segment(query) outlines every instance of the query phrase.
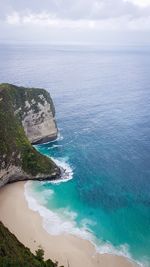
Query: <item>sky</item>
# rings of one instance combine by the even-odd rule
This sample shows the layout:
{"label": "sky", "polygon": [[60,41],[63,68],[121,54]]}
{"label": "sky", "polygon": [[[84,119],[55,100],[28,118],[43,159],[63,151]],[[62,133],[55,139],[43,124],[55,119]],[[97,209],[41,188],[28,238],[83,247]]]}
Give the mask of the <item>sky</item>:
{"label": "sky", "polygon": [[63,44],[80,44],[121,45],[150,45],[150,0],[70,0],[0,0],[0,42],[9,43],[30,43]]}

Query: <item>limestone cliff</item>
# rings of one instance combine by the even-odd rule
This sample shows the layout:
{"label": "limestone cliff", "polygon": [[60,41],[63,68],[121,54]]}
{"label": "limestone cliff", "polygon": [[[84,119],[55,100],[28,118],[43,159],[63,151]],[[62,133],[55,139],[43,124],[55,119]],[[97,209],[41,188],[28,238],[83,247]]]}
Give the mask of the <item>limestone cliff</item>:
{"label": "limestone cliff", "polygon": [[4,184],[18,180],[35,179],[41,180],[48,179],[57,179],[60,175],[60,170],[53,161],[37,152],[32,146],[31,143],[40,143],[52,140],[57,137],[57,128],[55,120],[55,109],[51,98],[48,92],[43,89],[24,88],[8,84],[1,84],[0,87],[0,186],[4,185]]}
{"label": "limestone cliff", "polygon": [[48,92],[42,89],[29,89],[21,88],[17,94],[16,96],[15,103],[15,113],[20,117],[26,134],[30,142],[34,144],[46,142],[56,139],[57,135],[57,128],[55,120],[55,111],[53,103],[51,98]]}

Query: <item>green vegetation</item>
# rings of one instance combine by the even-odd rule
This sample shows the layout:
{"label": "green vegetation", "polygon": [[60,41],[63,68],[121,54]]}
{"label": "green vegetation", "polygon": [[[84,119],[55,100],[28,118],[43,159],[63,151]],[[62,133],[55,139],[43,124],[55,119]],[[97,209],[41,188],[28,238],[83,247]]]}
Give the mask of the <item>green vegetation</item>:
{"label": "green vegetation", "polygon": [[[57,173],[59,176],[59,170],[53,161],[46,157],[42,155],[34,149],[28,140],[25,134],[24,129],[21,123],[21,119],[25,111],[26,107],[25,102],[27,98],[32,107],[37,108],[38,104],[32,101],[34,96],[34,100],[42,103],[43,99],[38,96],[43,95],[46,99],[51,97],[49,95],[44,89],[29,89],[8,84],[0,84],[0,163],[1,169],[7,168],[11,165],[13,165],[21,167],[23,171],[32,176],[35,176],[39,174],[46,175],[48,179],[52,173]],[[53,109],[53,114],[55,111],[51,100],[51,104]]]}
{"label": "green vegetation", "polygon": [[54,164],[50,159],[42,155],[34,149],[26,146],[25,145],[22,149],[22,167],[26,172],[35,176],[39,173],[46,174],[50,174],[55,171],[56,166]]}
{"label": "green vegetation", "polygon": [[[0,171],[5,170],[5,174],[9,174],[9,166],[19,167],[22,171],[23,177],[33,179],[38,177],[38,179],[50,179],[55,176],[59,175],[60,171],[53,161],[45,156],[41,155],[30,143],[24,131],[22,124],[22,120],[25,113],[29,111],[30,108],[36,112],[38,111],[38,103],[42,104],[45,98],[50,103],[53,114],[55,113],[54,107],[51,99],[48,93],[43,89],[29,89],[8,84],[0,84]],[[55,263],[50,260],[44,261],[44,252],[42,248],[40,248],[36,251],[36,255],[33,255],[30,250],[20,243],[14,235],[10,233],[8,229],[0,222],[0,267],[54,267],[59,266],[57,262]],[[5,183],[3,176],[1,185],[2,185],[8,182],[8,178]],[[16,180],[20,178],[17,176]]]}
{"label": "green vegetation", "polygon": [[15,236],[11,233],[9,231],[0,221],[0,266],[3,267],[54,267],[59,266],[57,262],[55,263],[50,260],[44,261],[44,252],[42,248],[40,248],[36,251],[36,255],[33,255],[29,249],[19,242]]}

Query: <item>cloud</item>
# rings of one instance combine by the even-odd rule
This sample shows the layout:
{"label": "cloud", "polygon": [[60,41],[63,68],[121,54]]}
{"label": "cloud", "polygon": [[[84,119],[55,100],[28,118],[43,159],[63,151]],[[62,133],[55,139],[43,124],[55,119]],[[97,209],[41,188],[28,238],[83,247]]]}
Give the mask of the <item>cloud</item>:
{"label": "cloud", "polygon": [[43,0],[45,1],[37,0],[31,0],[29,1],[25,0],[19,1],[21,0],[4,0],[6,1],[1,1],[0,6],[0,10],[2,16],[5,12],[5,16],[14,12],[15,11],[22,15],[29,13],[27,12],[40,14],[41,13],[47,13],[54,17],[61,19],[79,20],[83,19],[90,20],[98,20],[106,18],[118,17],[122,16],[129,15],[133,17],[140,16],[146,16],[150,15],[150,6],[147,4],[150,4],[150,0],[78,0],[74,1],[68,0]]}
{"label": "cloud", "polygon": [[[135,32],[140,33],[138,38],[140,39],[141,32],[145,32],[145,37],[142,36],[145,40],[150,39],[146,36],[147,32],[150,32],[150,0],[78,0],[74,1],[68,0],[43,0],[45,1],[37,0],[6,0],[0,2],[0,14],[1,28],[1,36],[7,36],[8,39],[13,34],[14,38],[18,38],[23,36],[23,31],[26,39],[32,39],[36,32],[36,38],[46,40],[48,37],[52,40],[58,40],[61,35],[61,39],[70,40],[71,36],[76,36],[77,40],[83,39],[83,34],[87,36],[84,37],[85,40],[98,40],[101,33],[108,32],[109,38],[111,38],[110,32],[116,32],[121,33],[122,37],[125,32]],[[131,38],[130,34],[127,35]]]}
{"label": "cloud", "polygon": [[79,20],[66,19],[58,18],[52,15],[45,12],[39,13],[31,13],[31,12],[25,15],[22,15],[17,12],[13,12],[12,14],[6,16],[6,23],[10,25],[21,26],[33,26],[48,27],[72,29],[78,28],[79,29],[83,29],[88,28],[92,30],[94,29],[99,30],[150,30],[150,16],[145,17],[141,16],[134,17],[134,18],[129,15],[125,15],[120,17],[115,17],[96,19],[77,19]]}
{"label": "cloud", "polygon": [[146,7],[150,6],[150,0],[125,0],[132,3],[141,7]]}

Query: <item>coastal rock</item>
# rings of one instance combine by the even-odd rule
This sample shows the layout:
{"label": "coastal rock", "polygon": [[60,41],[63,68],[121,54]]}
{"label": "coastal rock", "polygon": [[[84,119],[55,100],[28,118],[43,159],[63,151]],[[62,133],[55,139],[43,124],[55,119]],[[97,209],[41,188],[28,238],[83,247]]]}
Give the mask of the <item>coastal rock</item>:
{"label": "coastal rock", "polygon": [[32,89],[24,90],[24,88],[22,88],[21,97],[27,99],[23,102],[21,101],[19,106],[18,100],[17,102],[16,100],[15,107],[15,114],[18,114],[20,117],[26,134],[29,140],[32,144],[38,144],[43,143],[54,140],[57,138],[58,131],[55,119],[55,111],[53,103],[51,98],[49,94],[45,90],[41,89]]}
{"label": "coastal rock", "polygon": [[0,159],[0,187],[7,183],[22,180],[36,179],[37,180],[53,180],[59,178],[61,174],[60,168],[50,159],[45,156],[40,154],[31,144],[35,144],[53,140],[57,137],[58,132],[55,120],[55,109],[51,98],[49,94],[46,90],[20,87],[8,84],[1,84],[0,87]]}

